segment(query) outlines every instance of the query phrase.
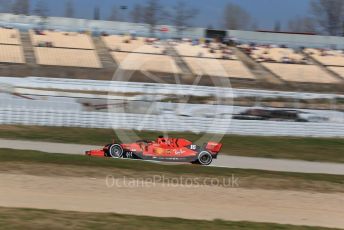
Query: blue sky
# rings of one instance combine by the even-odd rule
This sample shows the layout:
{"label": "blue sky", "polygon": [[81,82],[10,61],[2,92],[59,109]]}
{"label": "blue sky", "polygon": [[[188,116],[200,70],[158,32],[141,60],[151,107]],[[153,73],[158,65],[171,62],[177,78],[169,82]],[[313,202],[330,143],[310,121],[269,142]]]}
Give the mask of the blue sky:
{"label": "blue sky", "polygon": [[[218,28],[221,24],[221,17],[223,10],[223,8],[226,4],[231,2],[240,5],[250,13],[261,29],[271,29],[276,21],[281,21],[282,25],[286,25],[289,19],[299,16],[309,14],[309,4],[310,0],[183,0],[189,5],[200,10],[199,14],[194,18],[193,23],[194,26],[203,26],[212,25]],[[108,17],[110,10],[113,5],[121,6],[122,5],[127,5],[130,9],[134,4],[139,3],[143,4],[146,0],[74,0],[76,11],[76,17],[85,18],[92,18],[93,14],[93,10],[96,5],[99,5],[101,9],[101,15],[103,19]],[[63,16],[65,0],[44,0],[49,4],[50,12],[53,16]],[[167,9],[175,4],[177,0],[160,0],[161,4],[165,6]],[[31,0],[33,6],[37,0]]]}

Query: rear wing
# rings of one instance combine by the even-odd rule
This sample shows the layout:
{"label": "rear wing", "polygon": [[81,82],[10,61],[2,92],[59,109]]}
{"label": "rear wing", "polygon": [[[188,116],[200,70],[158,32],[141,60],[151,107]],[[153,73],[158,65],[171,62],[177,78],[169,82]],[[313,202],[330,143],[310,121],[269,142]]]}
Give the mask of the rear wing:
{"label": "rear wing", "polygon": [[213,142],[210,142],[206,143],[205,149],[209,151],[209,152],[216,153],[216,154],[219,153],[222,147],[222,144],[221,143]]}

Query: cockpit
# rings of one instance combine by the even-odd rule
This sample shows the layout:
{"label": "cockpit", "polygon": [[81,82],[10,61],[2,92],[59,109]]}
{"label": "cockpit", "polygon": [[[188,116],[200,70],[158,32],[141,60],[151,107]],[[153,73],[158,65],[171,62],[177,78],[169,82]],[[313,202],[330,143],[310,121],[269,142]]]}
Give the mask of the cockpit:
{"label": "cockpit", "polygon": [[175,138],[166,138],[162,136],[159,136],[156,141],[156,143],[163,147],[173,147],[175,146],[174,139]]}

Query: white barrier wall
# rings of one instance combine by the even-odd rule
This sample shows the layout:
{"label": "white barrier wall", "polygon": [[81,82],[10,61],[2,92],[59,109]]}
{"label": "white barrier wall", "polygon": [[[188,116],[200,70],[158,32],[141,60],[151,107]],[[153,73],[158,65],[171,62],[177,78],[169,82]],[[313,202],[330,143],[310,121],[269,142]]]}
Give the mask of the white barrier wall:
{"label": "white barrier wall", "polygon": [[303,92],[274,91],[268,90],[243,89],[235,88],[230,89],[228,88],[192,85],[194,86],[187,85],[173,84],[149,83],[129,82],[118,81],[113,82],[98,80],[91,80],[60,78],[26,77],[27,78],[4,77],[0,77],[0,90],[2,85],[5,87],[18,87],[44,89],[55,89],[85,91],[117,92],[130,93],[142,93],[153,92],[156,94],[168,94],[202,96],[213,96],[221,93],[222,98],[226,96],[231,97],[250,97],[273,98],[280,97],[287,98],[308,99],[325,98],[329,99],[338,98],[344,98],[344,95],[336,94],[313,93]]}
{"label": "white barrier wall", "polygon": [[147,115],[143,117],[139,114],[130,114],[118,113],[114,114],[99,112],[80,112],[51,110],[19,109],[10,109],[0,108],[0,124],[13,125],[27,125],[50,126],[75,127],[102,128],[128,129],[139,130],[172,131],[181,131],[202,132],[222,134],[254,135],[265,136],[289,136],[312,137],[344,137],[344,124],[328,123],[314,123],[263,121],[247,121],[224,119],[186,117]]}

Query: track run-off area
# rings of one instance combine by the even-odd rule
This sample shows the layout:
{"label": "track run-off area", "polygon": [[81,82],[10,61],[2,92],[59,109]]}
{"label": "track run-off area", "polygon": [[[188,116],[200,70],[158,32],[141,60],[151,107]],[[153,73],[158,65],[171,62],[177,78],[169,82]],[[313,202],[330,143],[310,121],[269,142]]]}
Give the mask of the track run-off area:
{"label": "track run-off area", "polygon": [[331,227],[340,228],[344,226],[344,199],[341,193],[319,193],[298,191],[233,188],[227,188],[218,186],[186,187],[181,185],[177,186],[165,186],[159,183],[152,186],[132,187],[122,186],[106,187],[105,178],[81,177],[40,176],[21,174],[12,174],[0,173],[0,206],[4,207],[50,209],[69,211],[106,213],[115,213],[161,217],[174,217],[199,220],[211,220],[218,219],[236,221],[245,221],[314,226]]}

